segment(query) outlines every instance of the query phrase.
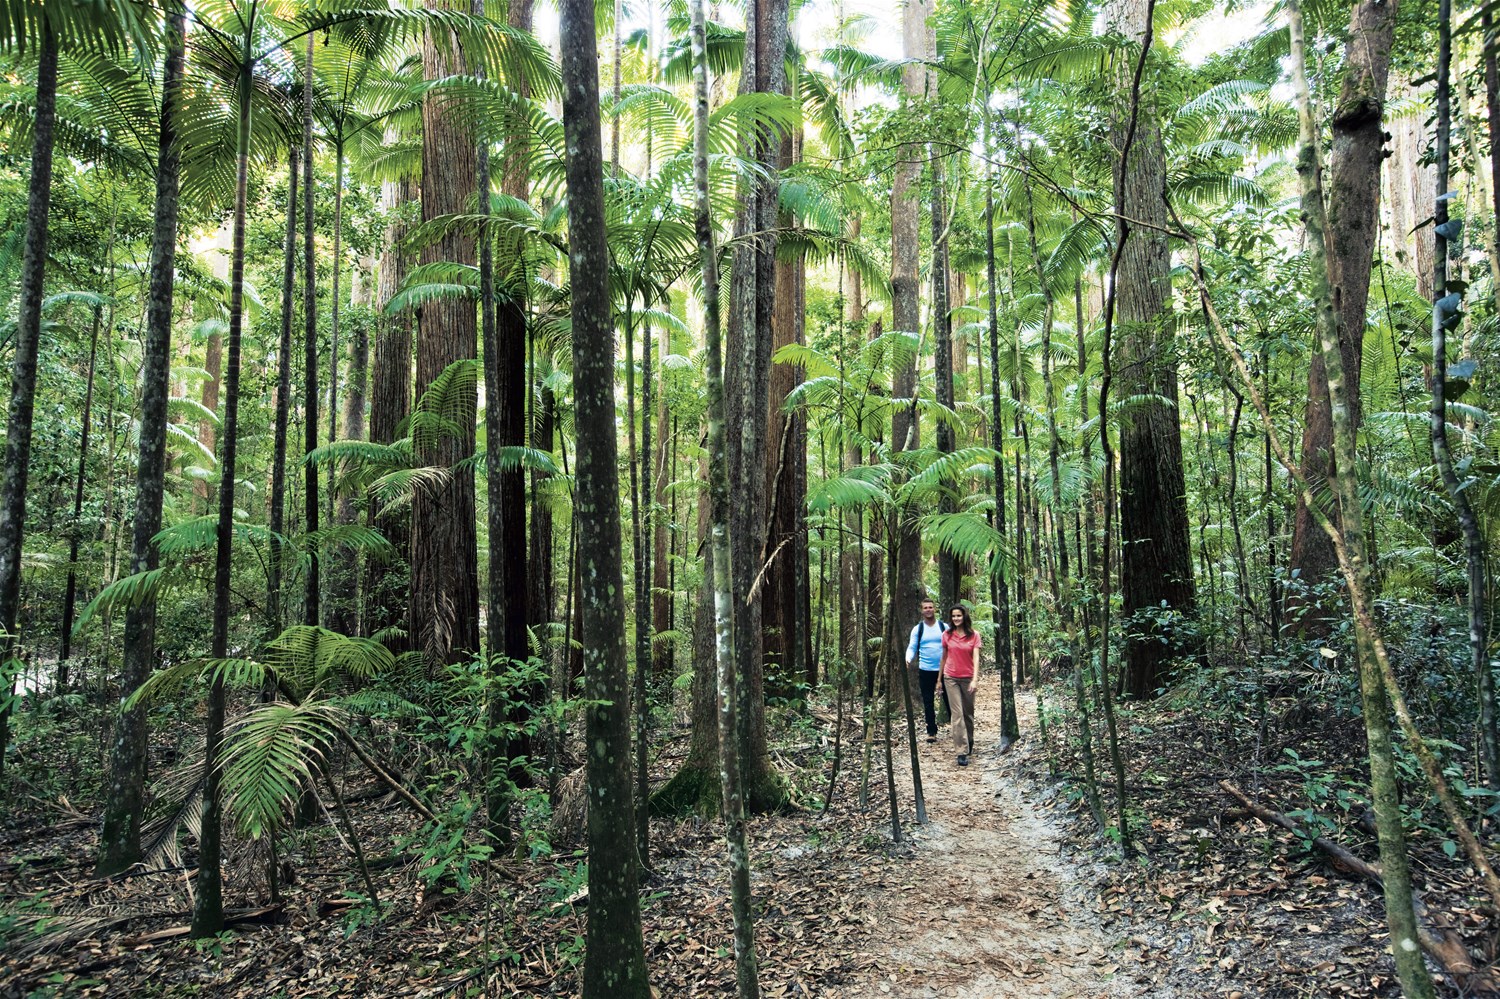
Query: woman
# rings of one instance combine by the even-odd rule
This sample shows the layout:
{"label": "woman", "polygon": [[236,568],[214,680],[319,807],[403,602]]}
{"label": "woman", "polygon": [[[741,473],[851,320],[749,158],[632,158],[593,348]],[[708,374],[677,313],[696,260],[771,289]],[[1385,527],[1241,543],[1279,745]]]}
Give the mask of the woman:
{"label": "woman", "polygon": [[963,605],[956,605],[949,612],[951,628],[942,635],[943,648],[940,668],[953,717],[951,729],[958,765],[967,766],[973,749],[974,710],[981,640],[979,633],[973,628],[969,613]]}

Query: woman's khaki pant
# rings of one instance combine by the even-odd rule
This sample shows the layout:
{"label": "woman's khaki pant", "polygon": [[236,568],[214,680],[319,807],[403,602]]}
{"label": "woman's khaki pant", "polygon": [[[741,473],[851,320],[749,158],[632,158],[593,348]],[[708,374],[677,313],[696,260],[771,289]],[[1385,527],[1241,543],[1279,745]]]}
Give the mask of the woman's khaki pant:
{"label": "woman's khaki pant", "polygon": [[975,693],[968,688],[972,678],[955,678],[945,676],[943,680],[953,717],[950,730],[954,748],[957,753],[963,754],[972,753],[974,725]]}

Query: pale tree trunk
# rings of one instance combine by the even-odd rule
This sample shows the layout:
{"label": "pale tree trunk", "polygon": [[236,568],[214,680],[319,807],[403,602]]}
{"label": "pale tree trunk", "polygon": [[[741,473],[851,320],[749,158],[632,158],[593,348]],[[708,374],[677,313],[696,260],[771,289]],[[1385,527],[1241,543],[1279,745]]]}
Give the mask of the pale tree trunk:
{"label": "pale tree trunk", "polygon": [[[1195,602],[1178,410],[1177,364],[1171,311],[1170,258],[1166,229],[1164,146],[1154,108],[1140,107],[1129,159],[1116,179],[1115,201],[1122,216],[1145,224],[1134,227],[1120,257],[1118,297],[1120,323],[1119,394],[1125,398],[1150,394],[1166,400],[1137,406],[1120,420],[1121,587],[1124,615],[1157,614],[1162,606],[1191,617]],[[1194,648],[1175,648],[1162,641],[1150,623],[1128,627],[1125,660],[1125,689],[1136,698],[1151,697],[1167,681],[1168,660],[1194,654]],[[1141,0],[1122,0],[1109,11],[1109,23],[1133,41],[1148,36],[1150,26],[1144,22],[1150,4]]]}
{"label": "pale tree trunk", "polygon": [[[480,648],[474,478],[472,471],[455,467],[474,453],[474,381],[462,377],[448,387],[452,397],[444,401],[459,432],[418,436],[415,449],[418,464],[451,470],[442,486],[417,491],[412,500],[412,538],[411,581],[412,611],[420,632],[413,636],[415,646],[425,654],[430,669],[462,660]],[[423,104],[422,220],[469,211],[475,197],[477,144],[472,130],[459,123],[444,102],[430,95]],[[417,392],[424,393],[456,362],[473,360],[477,354],[476,310],[471,300],[430,301],[420,308],[416,372]],[[454,40],[438,40],[429,34],[423,45],[424,77],[434,79],[466,71]],[[477,263],[475,239],[455,231],[423,248],[421,262]],[[428,0],[430,9],[464,9],[463,0]]]}
{"label": "pale tree trunk", "polygon": [[[730,511],[733,550],[730,566],[737,606],[734,622],[738,677],[740,752],[747,807],[755,813],[781,808],[787,791],[771,767],[766,744],[761,635],[763,594],[752,591],[765,560],[767,494],[764,455],[768,446],[766,416],[774,308],[775,223],[777,216],[777,186],[773,180],[759,179],[751,184],[736,222],[725,355],[725,401],[728,426],[733,428],[727,443],[731,489],[735,501]],[[755,0],[747,12],[746,52],[740,92],[784,93],[788,10],[786,0]],[[749,157],[774,169],[774,154],[765,135],[746,135],[743,139]]]}
{"label": "pale tree trunk", "polygon": [[564,0],[559,4],[562,44],[561,61],[571,259],[573,358],[578,454],[575,493],[587,696],[588,864],[589,903],[582,993],[585,999],[651,999],[644,956],[638,889],[638,866],[634,838],[624,832],[636,828],[631,782],[624,592],[622,572],[614,383],[615,335],[608,284],[609,256],[606,239],[594,5],[590,0]]}
{"label": "pale tree trunk", "polygon": [[[942,157],[935,154],[930,159],[932,177],[930,222],[933,247],[931,268],[932,310],[935,346],[934,370],[936,402],[942,407],[952,410],[955,402],[951,306],[949,298],[949,248],[947,238],[948,225],[945,215]],[[956,603],[959,587],[958,561],[952,552],[940,548],[937,554],[939,604],[944,614]],[[939,419],[936,426],[936,445],[941,454],[951,453],[956,445],[954,429],[947,420]],[[954,482],[943,482],[939,503],[940,514],[951,514],[957,511]]]}
{"label": "pale tree trunk", "polygon": [[[908,334],[920,341],[921,319],[919,271],[920,183],[922,148],[915,143],[899,147],[891,197],[892,283],[892,322],[894,331]],[[892,613],[898,617],[913,612],[921,598],[921,539],[910,525],[892,525],[898,536],[892,539],[893,557]],[[912,399],[917,389],[917,355],[893,357],[892,392],[894,406],[891,426],[893,451],[899,452],[920,445],[920,435],[913,408],[903,402]],[[901,13],[905,59],[922,60],[933,52],[927,21],[932,12],[931,0],[908,0]],[[903,68],[902,95],[905,100],[923,100],[933,85],[931,70],[914,61]],[[869,593],[882,592],[872,581]]]}
{"label": "pale tree trunk", "polygon": [[[717,679],[717,653],[713,549],[710,538],[712,513],[709,494],[706,490],[699,494],[696,542],[704,557],[703,578],[693,607],[692,630],[691,735],[687,755],[676,773],[650,799],[654,814],[665,816],[701,815],[706,817],[719,814],[723,805],[719,763]],[[698,482],[707,482],[711,473],[706,452],[698,465]]]}
{"label": "pale tree trunk", "polygon": [[1349,404],[1338,325],[1326,258],[1323,192],[1321,186],[1317,134],[1305,68],[1305,45],[1300,0],[1288,0],[1287,9],[1291,36],[1292,76],[1298,104],[1300,133],[1298,165],[1319,339],[1325,362],[1333,425],[1335,456],[1333,486],[1339,505],[1342,539],[1351,572],[1351,597],[1356,604],[1356,642],[1371,779],[1391,948],[1405,999],[1426,999],[1435,995],[1418,940],[1418,929],[1412,903],[1412,890],[1389,721],[1390,709],[1374,647],[1375,636],[1366,632],[1366,616],[1361,612],[1369,570],[1365,560],[1363,512],[1359,501],[1353,414]]}
{"label": "pale tree trunk", "polygon": [[[180,9],[169,15],[163,75],[155,202],[140,389],[135,511],[133,516],[130,573],[135,574],[156,568],[157,554],[153,541],[161,526],[165,474],[175,257],[177,236],[180,153],[176,137],[176,117],[184,69],[184,15]],[[145,705],[122,711],[115,726],[95,873],[103,877],[120,873],[140,859],[140,818],[143,811],[148,729]],[[127,610],[124,631],[124,663],[120,689],[126,697],[144,683],[155,664],[156,603],[150,600]]]}
{"label": "pale tree trunk", "polygon": [[[200,389],[200,404],[205,411],[217,414],[220,403],[223,361],[223,334],[216,331],[208,335],[205,346],[204,369],[208,375]],[[206,454],[215,454],[217,447],[216,423],[207,419],[199,419],[198,440]],[[194,513],[201,514],[206,509],[211,493],[210,483],[205,479],[199,479],[194,484]]]}
{"label": "pale tree trunk", "polygon": [[[1328,192],[1328,268],[1334,306],[1339,316],[1340,349],[1347,380],[1350,414],[1357,431],[1361,416],[1359,380],[1372,259],[1379,231],[1381,167],[1385,157],[1383,114],[1398,0],[1360,0],[1353,9],[1349,43],[1345,51],[1345,74],[1332,118],[1332,148]],[[1325,363],[1316,351],[1310,362],[1300,461],[1303,472],[1316,481],[1326,481],[1332,474],[1332,422]],[[1293,528],[1290,567],[1305,584],[1324,583],[1337,575],[1338,565],[1331,541],[1299,495]],[[1300,620],[1315,627],[1331,625],[1308,614]]]}
{"label": "pale tree trunk", "polygon": [[[303,142],[303,233],[304,373],[304,458],[318,448],[318,365],[314,183],[314,117],[313,113],[315,33],[309,33],[304,67]],[[308,544],[308,566],[305,578],[303,622],[306,626],[320,624],[321,578],[321,556],[315,540]],[[317,465],[307,461],[304,468],[304,533],[314,537],[319,529],[319,481]]]}
{"label": "pale tree trunk", "polygon": [[289,154],[289,182],[283,266],[277,389],[273,436],[273,455],[271,471],[269,525],[271,533],[271,551],[268,569],[268,629],[272,635],[280,633],[284,624],[284,615],[282,587],[284,574],[284,549],[280,540],[285,528],[286,468],[291,399],[292,333],[293,326],[297,206],[300,149],[294,145]]}
{"label": "pale tree trunk", "polygon": [[[704,293],[707,370],[709,494],[719,712],[720,767],[726,840],[729,856],[738,999],[757,999],[759,991],[748,853],[742,729],[738,716],[745,706],[743,687],[748,679],[743,670],[744,657],[735,653],[740,634],[736,620],[744,611],[733,576],[736,526],[730,512],[730,450],[726,436],[726,389],[721,351],[717,255],[710,209],[708,167],[708,97],[706,35],[703,0],[690,0],[691,36],[694,72],[694,137],[695,223]],[[781,7],[782,44],[769,50],[755,47],[763,38],[753,29],[747,36],[746,74],[753,81],[757,65],[770,54],[779,66],[784,50],[785,9]],[[755,30],[765,26],[751,21]]]}
{"label": "pale tree trunk", "polygon": [[[364,441],[366,433],[365,411],[367,400],[370,353],[369,328],[362,316],[354,326],[348,369],[348,390],[345,397],[342,421],[343,439]],[[329,628],[344,634],[354,635],[360,632],[359,553],[354,547],[340,545],[335,554],[340,563],[335,579],[330,580],[329,606]],[[338,495],[332,523],[340,526],[356,524],[358,517],[358,497],[350,490]],[[367,304],[360,301],[362,283],[357,270],[351,283],[351,305]],[[330,473],[330,498],[334,495],[331,468]]]}
{"label": "pale tree trunk", "polygon": [[[1466,488],[1474,481],[1460,482],[1447,436],[1447,410],[1445,396],[1447,377],[1447,329],[1457,321],[1462,292],[1446,293],[1449,283],[1447,268],[1450,240],[1456,241],[1461,222],[1449,222],[1449,199],[1444,195],[1435,202],[1434,221],[1435,244],[1433,286],[1446,294],[1434,303],[1432,317],[1432,394],[1430,414],[1430,437],[1435,460],[1461,529],[1466,555],[1468,639],[1479,698],[1481,748],[1487,784],[1493,788],[1500,782],[1500,747],[1497,743],[1493,677],[1487,655],[1486,543]],[[1439,29],[1440,39],[1436,110],[1436,187],[1440,192],[1448,190],[1450,163],[1450,136],[1451,0],[1440,0]]]}

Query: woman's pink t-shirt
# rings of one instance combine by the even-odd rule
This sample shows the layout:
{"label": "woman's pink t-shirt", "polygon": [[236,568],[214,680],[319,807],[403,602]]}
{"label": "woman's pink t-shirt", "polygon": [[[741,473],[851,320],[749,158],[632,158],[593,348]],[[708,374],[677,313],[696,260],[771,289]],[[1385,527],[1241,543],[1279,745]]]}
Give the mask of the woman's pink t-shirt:
{"label": "woman's pink t-shirt", "polygon": [[975,657],[981,644],[981,636],[977,630],[966,638],[955,629],[951,629],[943,634],[943,645],[948,654],[944,675],[958,679],[973,678]]}

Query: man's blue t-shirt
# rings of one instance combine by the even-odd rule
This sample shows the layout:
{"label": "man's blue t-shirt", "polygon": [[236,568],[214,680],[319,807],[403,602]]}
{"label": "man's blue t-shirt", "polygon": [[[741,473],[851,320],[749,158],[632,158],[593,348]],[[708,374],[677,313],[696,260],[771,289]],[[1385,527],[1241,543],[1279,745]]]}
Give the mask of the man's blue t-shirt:
{"label": "man's blue t-shirt", "polygon": [[917,659],[920,651],[919,668],[925,671],[936,671],[940,668],[942,652],[942,634],[948,627],[942,622],[936,622],[930,627],[921,620],[912,630],[906,656],[907,662]]}

